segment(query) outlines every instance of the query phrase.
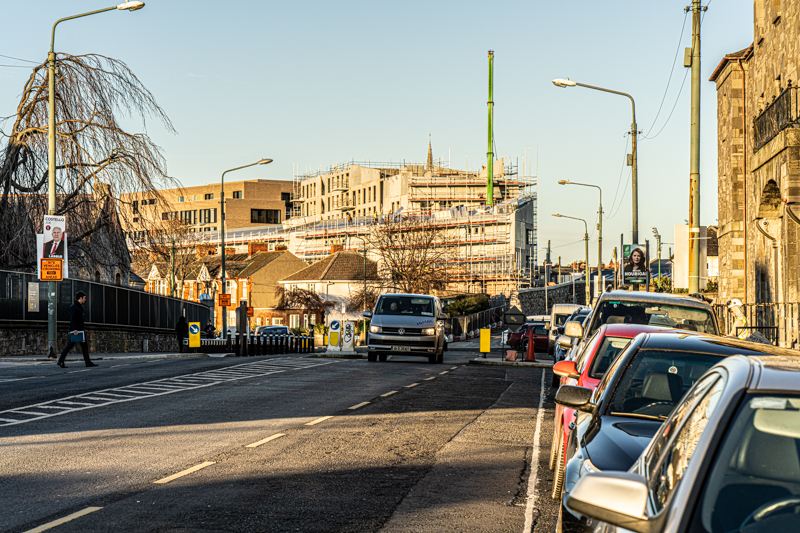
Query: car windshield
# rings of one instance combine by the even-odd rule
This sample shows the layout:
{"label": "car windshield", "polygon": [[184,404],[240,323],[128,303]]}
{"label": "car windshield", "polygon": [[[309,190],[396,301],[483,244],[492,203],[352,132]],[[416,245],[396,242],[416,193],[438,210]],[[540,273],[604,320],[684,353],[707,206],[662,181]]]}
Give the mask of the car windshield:
{"label": "car windshield", "polygon": [[375,315],[400,315],[423,316],[434,316],[434,310],[433,301],[431,298],[410,296],[386,296],[380,298],[375,311]]}
{"label": "car windshield", "polygon": [[630,342],[631,338],[610,337],[606,336],[593,359],[588,374],[592,379],[601,379],[605,374],[611,364],[617,356]]}
{"label": "car windshield", "polygon": [[800,397],[770,394],[763,396],[750,396],[743,402],[725,436],[720,452],[716,454],[703,490],[700,507],[694,521],[697,526],[693,530],[720,533],[739,531],[750,533],[800,531],[800,462]]}
{"label": "car windshield", "polygon": [[660,303],[614,301],[610,300],[602,303],[596,311],[598,318],[594,323],[592,333],[604,324],[622,323],[659,326],[668,328],[681,329],[703,333],[718,334],[711,312],[707,310]]}
{"label": "car windshield", "polygon": [[614,414],[631,414],[644,417],[665,418],[689,388],[709,369],[721,359],[722,355],[692,353],[667,350],[653,350],[641,349],[625,370],[613,394],[607,410]]}
{"label": "car windshield", "polygon": [[563,326],[566,322],[569,317],[573,315],[571,314],[556,314],[555,317],[555,326],[558,327]]}

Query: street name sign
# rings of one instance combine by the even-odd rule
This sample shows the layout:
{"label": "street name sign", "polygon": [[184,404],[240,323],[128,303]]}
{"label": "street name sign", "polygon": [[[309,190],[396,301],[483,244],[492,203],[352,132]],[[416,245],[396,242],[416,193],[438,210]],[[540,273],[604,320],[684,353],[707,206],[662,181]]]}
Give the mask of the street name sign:
{"label": "street name sign", "polygon": [[524,323],[526,319],[526,315],[519,310],[515,305],[508,311],[504,313],[503,318],[503,322],[508,326],[509,330],[516,332]]}

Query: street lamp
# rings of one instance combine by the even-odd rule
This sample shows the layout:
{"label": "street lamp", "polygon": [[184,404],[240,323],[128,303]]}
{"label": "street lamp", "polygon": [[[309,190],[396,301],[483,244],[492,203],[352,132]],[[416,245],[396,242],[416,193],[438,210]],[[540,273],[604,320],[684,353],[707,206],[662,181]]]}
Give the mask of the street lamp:
{"label": "street lamp", "polygon": [[[257,165],[264,165],[272,162],[274,160],[265,158],[256,162],[242,166],[227,170],[222,173],[221,182],[221,195],[220,199],[221,223],[221,251],[222,257],[221,266],[222,294],[226,294],[226,276],[225,243],[225,214],[224,191],[224,175],[230,172]],[[222,332],[223,338],[227,338],[227,307],[222,314]]]}
{"label": "street lamp", "polygon": [[599,233],[598,240],[598,271],[597,269],[599,280],[598,287],[598,297],[604,290],[604,281],[602,277],[603,264],[602,263],[602,216],[603,212],[602,207],[602,191],[600,187],[596,185],[572,182],[568,180],[560,180],[557,182],[561,185],[576,185],[596,188],[599,192],[600,197],[599,200],[599,216],[598,229]]}
{"label": "street lamp", "polygon": [[365,311],[368,310],[367,307],[367,243],[365,238],[357,235],[352,235],[349,233],[347,233],[347,239],[354,238],[360,239],[364,245],[364,292],[363,296]]}
{"label": "street lamp", "polygon": [[628,97],[632,105],[632,123],[631,127],[632,145],[631,165],[632,167],[632,241],[634,244],[638,243],[638,187],[637,154],[637,137],[638,133],[635,112],[635,103],[633,97],[626,93],[589,85],[576,82],[568,79],[555,79],[551,82],[557,86],[562,88],[578,86],[610,93]]}
{"label": "street lamp", "polygon": [[590,306],[590,280],[589,257],[589,251],[588,244],[589,240],[588,233],[588,225],[584,219],[564,215],[558,214],[553,214],[554,217],[566,218],[581,221],[584,223],[585,229],[585,234],[584,238],[585,244],[585,262],[586,266],[585,285],[585,297],[586,299],[585,304]]}
{"label": "street lamp", "polygon": [[658,231],[656,227],[651,227],[652,232],[655,237],[657,241],[658,259],[658,271],[659,285],[661,281],[661,236]]}
{"label": "street lamp", "polygon": [[[144,2],[138,1],[130,1],[119,5],[60,19],[54,23],[51,34],[51,45],[47,60],[48,76],[48,214],[52,215],[56,214],[55,146],[56,140],[55,129],[55,68],[56,58],[54,50],[54,38],[57,25],[62,22],[116,9],[134,11],[144,7]],[[56,282],[51,280],[48,284],[48,349],[49,355],[55,355],[56,347]]]}

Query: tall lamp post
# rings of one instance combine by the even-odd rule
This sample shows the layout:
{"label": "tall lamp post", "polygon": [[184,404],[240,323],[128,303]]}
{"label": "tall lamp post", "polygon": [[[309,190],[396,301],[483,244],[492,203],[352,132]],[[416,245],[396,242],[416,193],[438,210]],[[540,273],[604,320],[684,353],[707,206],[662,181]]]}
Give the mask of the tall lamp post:
{"label": "tall lamp post", "polygon": [[349,233],[347,235],[348,240],[351,238],[356,238],[361,240],[364,245],[364,297],[363,295],[365,311],[366,311],[367,303],[367,243],[365,238],[357,235],[353,235]]}
{"label": "tall lamp post", "polygon": [[[224,186],[224,178],[227,173],[257,165],[264,165],[272,162],[272,159],[265,158],[253,163],[227,170],[221,174],[221,193],[220,200],[221,222],[221,231],[220,235],[221,241],[221,252],[222,256],[221,267],[222,294],[227,294],[226,279],[225,238],[225,209]],[[223,338],[227,338],[227,307],[222,311],[222,334]]]}
{"label": "tall lamp post", "polygon": [[554,85],[563,88],[577,86],[601,91],[624,96],[630,99],[632,106],[632,123],[631,127],[632,151],[630,165],[632,168],[632,241],[634,244],[638,243],[638,177],[637,154],[637,138],[638,132],[635,113],[635,103],[633,97],[626,93],[589,85],[576,82],[568,78],[564,79],[556,79],[552,81]]}
{"label": "tall lamp post", "polygon": [[598,296],[604,292],[604,282],[602,276],[603,267],[602,260],[602,216],[603,212],[602,207],[602,191],[600,187],[596,185],[572,182],[568,180],[559,180],[558,183],[562,185],[576,185],[596,188],[599,193],[599,214],[598,229],[599,233],[598,240],[598,276],[599,280],[598,285]]}
{"label": "tall lamp post", "polygon": [[558,214],[553,214],[554,217],[566,218],[583,222],[585,227],[585,234],[584,238],[585,244],[585,262],[586,266],[585,285],[585,297],[586,299],[585,304],[590,306],[590,278],[589,255],[589,251],[588,244],[589,240],[588,233],[588,227],[587,223],[584,219]]}
{"label": "tall lamp post", "polygon": [[[118,5],[59,19],[54,23],[51,34],[51,45],[47,60],[48,76],[48,214],[52,215],[56,214],[56,188],[55,165],[56,140],[55,127],[55,72],[56,56],[54,50],[54,39],[57,25],[62,22],[112,10],[124,10],[135,11],[144,7],[144,2],[138,1],[130,1]],[[56,349],[56,335],[57,331],[56,318],[56,282],[50,281],[48,285],[48,351],[51,356],[55,355]]]}

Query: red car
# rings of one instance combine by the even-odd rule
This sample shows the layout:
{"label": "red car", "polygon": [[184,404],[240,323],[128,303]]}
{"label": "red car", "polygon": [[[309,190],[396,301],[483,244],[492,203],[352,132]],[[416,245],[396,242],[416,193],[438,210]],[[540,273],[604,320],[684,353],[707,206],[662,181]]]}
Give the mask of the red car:
{"label": "red car", "polygon": [[[553,373],[561,377],[561,385],[575,385],[595,389],[606,371],[619,353],[627,346],[632,338],[641,333],[648,333],[667,330],[667,328],[645,325],[623,324],[605,324],[598,329],[587,342],[584,349],[575,360],[567,360],[556,363],[553,368]],[[576,411],[556,404],[554,432],[551,450],[550,468],[555,470],[553,486],[553,498],[560,499],[564,478],[564,470],[567,460],[567,444],[571,424],[577,420]]]}
{"label": "red car", "polygon": [[546,352],[548,348],[548,333],[543,322],[525,323],[515,332],[511,333],[508,338],[507,344],[515,349],[525,352],[527,349],[528,337],[527,330],[533,328],[533,339],[535,352]]}

